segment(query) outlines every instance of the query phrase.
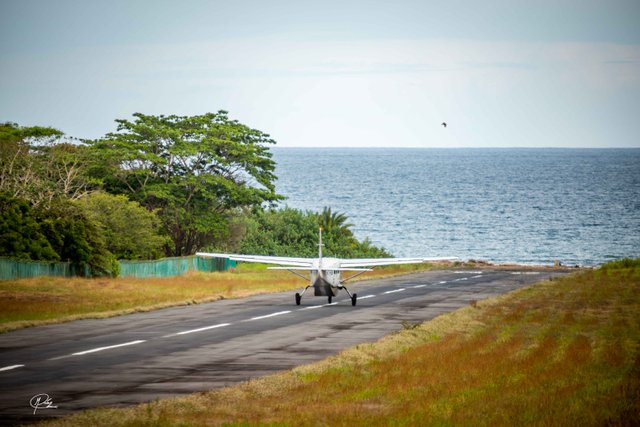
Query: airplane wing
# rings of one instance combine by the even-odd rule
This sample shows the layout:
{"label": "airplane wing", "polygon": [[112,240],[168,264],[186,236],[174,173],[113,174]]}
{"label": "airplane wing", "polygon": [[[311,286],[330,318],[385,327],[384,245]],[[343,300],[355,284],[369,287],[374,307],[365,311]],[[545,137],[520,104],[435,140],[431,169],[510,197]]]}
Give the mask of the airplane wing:
{"label": "airplane wing", "polygon": [[340,267],[343,268],[372,267],[389,265],[412,264],[416,263],[440,261],[448,261],[457,260],[457,257],[434,257],[430,258],[375,258],[353,259],[339,259]]}
{"label": "airplane wing", "polygon": [[279,265],[294,268],[296,267],[305,269],[313,267],[313,259],[309,258],[284,257],[274,256],[250,255],[229,254],[219,253],[211,253],[199,252],[195,254],[202,257],[225,258],[235,261],[258,263]]}
{"label": "airplane wing", "polygon": [[[295,267],[289,267],[283,266],[281,267],[268,267],[269,270],[293,270],[291,269],[297,270],[295,269],[302,270],[311,270],[315,271],[319,269],[318,267],[301,268]],[[327,270],[338,271],[362,271],[364,272],[369,271],[373,271],[373,269],[369,268],[336,268],[330,267],[332,268],[327,268]]]}

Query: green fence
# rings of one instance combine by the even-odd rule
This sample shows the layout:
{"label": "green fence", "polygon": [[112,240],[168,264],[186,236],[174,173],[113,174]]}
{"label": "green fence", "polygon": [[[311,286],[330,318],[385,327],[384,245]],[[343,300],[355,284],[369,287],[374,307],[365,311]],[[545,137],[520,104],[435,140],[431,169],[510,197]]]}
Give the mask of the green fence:
{"label": "green fence", "polygon": [[0,258],[0,279],[11,279],[24,278],[49,275],[50,276],[60,276],[67,277],[71,276],[69,263],[52,263],[29,261],[20,261],[4,258]]}
{"label": "green fence", "polygon": [[[120,261],[120,277],[135,277],[139,278],[156,277],[168,277],[181,275],[191,271],[211,272],[224,271],[236,266],[236,262],[223,258],[203,258],[195,256],[168,258],[151,261]],[[50,262],[19,260],[7,258],[0,258],[0,280],[8,280],[41,276],[59,276],[63,277],[84,276],[90,276],[90,270],[79,271],[67,262]]]}
{"label": "green fence", "polygon": [[236,266],[236,262],[225,258],[203,258],[196,256],[190,256],[188,257],[168,258],[152,261],[120,261],[120,277],[136,277],[140,278],[151,277],[169,277],[182,275],[190,271],[210,272],[225,271],[229,268]]}
{"label": "green fence", "polygon": [[18,260],[0,257],[0,280],[26,278],[41,276],[59,276],[63,277],[82,276],[86,276],[90,275],[90,270],[87,266],[83,271],[77,268],[68,262],[50,262],[40,261]]}

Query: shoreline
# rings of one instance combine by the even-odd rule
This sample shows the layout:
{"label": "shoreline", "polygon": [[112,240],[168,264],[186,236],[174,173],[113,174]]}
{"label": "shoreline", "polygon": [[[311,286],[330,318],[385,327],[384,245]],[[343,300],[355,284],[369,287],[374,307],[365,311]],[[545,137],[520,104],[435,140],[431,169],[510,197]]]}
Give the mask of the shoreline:
{"label": "shoreline", "polygon": [[[563,271],[577,271],[581,269],[598,269],[601,265],[594,266],[582,265],[566,265],[561,263],[553,264],[554,265],[546,264],[524,263],[511,262],[497,263],[490,261],[483,260],[469,259],[469,260],[457,262],[461,267],[482,268],[511,269],[537,269]],[[448,266],[446,263],[432,263],[433,265],[442,266],[446,268],[455,268],[456,262],[448,262]]]}

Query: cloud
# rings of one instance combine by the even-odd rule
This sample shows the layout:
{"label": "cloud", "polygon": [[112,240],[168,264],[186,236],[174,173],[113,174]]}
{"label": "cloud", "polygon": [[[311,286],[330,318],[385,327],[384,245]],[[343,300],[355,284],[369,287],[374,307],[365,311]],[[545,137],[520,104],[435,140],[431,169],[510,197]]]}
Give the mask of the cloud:
{"label": "cloud", "polygon": [[[640,46],[605,43],[538,43],[455,40],[379,40],[332,42],[267,37],[208,42],[81,47],[45,55],[15,55],[3,57],[1,116],[15,120],[30,116],[80,137],[97,137],[113,129],[113,120],[138,111],[151,114],[169,113],[195,114],[224,108],[240,120],[274,135],[281,145],[439,146],[597,144],[607,131],[592,120],[597,114],[617,112],[618,140],[635,140],[639,133],[637,122],[640,70]],[[439,124],[445,119],[452,124],[444,134]]]}

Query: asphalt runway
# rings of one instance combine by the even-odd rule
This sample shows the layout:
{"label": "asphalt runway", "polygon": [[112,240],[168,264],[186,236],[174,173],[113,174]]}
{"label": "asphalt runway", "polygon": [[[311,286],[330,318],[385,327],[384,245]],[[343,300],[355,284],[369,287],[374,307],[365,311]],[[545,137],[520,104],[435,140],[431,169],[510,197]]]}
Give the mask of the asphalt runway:
{"label": "asphalt runway", "polygon": [[355,344],[374,341],[391,332],[401,329],[404,321],[421,322],[469,304],[473,300],[489,298],[567,272],[544,269],[484,269],[474,270],[439,270],[385,279],[357,282],[348,288],[358,294],[357,306],[353,307],[346,293],[342,292],[328,305],[325,297],[314,297],[311,289],[304,295],[301,306],[295,306],[294,291],[173,308],[98,320],[85,320],[21,330],[0,335],[0,424],[12,425],[65,415],[84,409],[102,406],[123,406],[223,387],[325,358]]}

